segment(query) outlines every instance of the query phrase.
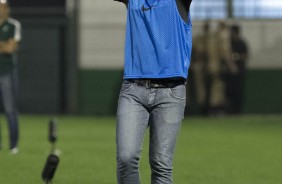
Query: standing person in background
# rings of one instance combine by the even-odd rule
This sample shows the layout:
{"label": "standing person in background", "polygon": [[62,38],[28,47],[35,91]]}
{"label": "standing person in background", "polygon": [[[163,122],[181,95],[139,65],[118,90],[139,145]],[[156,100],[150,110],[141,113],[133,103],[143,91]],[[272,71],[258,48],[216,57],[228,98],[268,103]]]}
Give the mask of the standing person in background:
{"label": "standing person in background", "polygon": [[18,119],[18,113],[16,105],[16,88],[15,84],[16,84],[15,80],[16,75],[14,75],[15,69],[14,70],[16,56],[16,52],[18,48],[18,44],[21,39],[21,26],[19,22],[11,18],[10,17],[10,9],[6,0],[0,0],[0,88],[3,105],[6,117],[7,117],[10,139],[10,149],[12,154],[18,153],[18,140],[19,136]]}
{"label": "standing person in background", "polygon": [[231,49],[230,36],[228,27],[226,23],[222,21],[219,21],[217,30],[212,36],[208,46],[209,50],[209,62],[208,64],[210,80],[211,80],[210,89],[210,111],[209,109],[211,115],[220,115],[225,113],[226,109],[226,95],[225,91],[226,85],[226,73],[230,72],[235,73],[237,72],[237,67],[231,60]]}
{"label": "standing person in background", "polygon": [[121,89],[118,102],[116,131],[117,159],[117,176],[118,184],[140,184],[139,169],[139,164],[144,136],[148,126],[150,130],[149,151],[149,157],[151,169],[151,184],[172,184],[173,157],[176,143],[176,139],[184,116],[184,112],[186,101],[186,89],[185,85],[188,74],[190,62],[192,46],[192,26],[190,18],[189,11],[191,0],[117,0],[126,4],[127,8],[127,19],[125,51],[125,57],[124,80]]}
{"label": "standing person in background", "polygon": [[192,58],[191,69],[193,73],[193,77],[194,81],[193,83],[195,88],[196,100],[197,104],[200,108],[201,115],[202,114],[207,114],[209,106],[209,79],[208,75],[207,66],[209,62],[209,48],[208,50],[209,42],[211,37],[210,26],[210,22],[206,21],[203,26],[203,28],[202,33],[196,36],[193,41],[193,53]]}
{"label": "standing person in background", "polygon": [[230,72],[227,78],[227,93],[226,91],[228,102],[228,112],[233,114],[237,114],[242,112],[243,100],[244,91],[244,87],[246,68],[246,64],[248,57],[248,47],[245,40],[242,38],[241,34],[241,30],[239,26],[237,25],[232,25],[230,29],[231,37],[232,62],[236,65],[238,69],[238,73],[232,73]]}

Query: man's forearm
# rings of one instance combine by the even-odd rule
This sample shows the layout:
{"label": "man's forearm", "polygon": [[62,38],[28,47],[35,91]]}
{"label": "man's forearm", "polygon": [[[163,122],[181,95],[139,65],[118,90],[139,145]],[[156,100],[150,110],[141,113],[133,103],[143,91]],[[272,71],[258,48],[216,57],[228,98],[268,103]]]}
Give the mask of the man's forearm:
{"label": "man's forearm", "polygon": [[14,40],[9,40],[7,41],[0,41],[0,53],[2,53],[11,54],[17,50],[18,46],[17,42]]}

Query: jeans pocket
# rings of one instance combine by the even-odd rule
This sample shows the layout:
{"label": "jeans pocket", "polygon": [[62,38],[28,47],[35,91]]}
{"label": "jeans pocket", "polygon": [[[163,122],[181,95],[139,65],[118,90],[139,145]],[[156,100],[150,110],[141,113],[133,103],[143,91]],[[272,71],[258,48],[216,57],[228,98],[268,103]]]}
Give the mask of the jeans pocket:
{"label": "jeans pocket", "polygon": [[173,88],[169,88],[169,92],[170,96],[180,100],[186,100],[186,89],[185,85],[179,85]]}
{"label": "jeans pocket", "polygon": [[120,92],[126,92],[131,90],[132,88],[133,90],[134,85],[135,84],[128,81],[124,81],[122,84],[122,86]]}

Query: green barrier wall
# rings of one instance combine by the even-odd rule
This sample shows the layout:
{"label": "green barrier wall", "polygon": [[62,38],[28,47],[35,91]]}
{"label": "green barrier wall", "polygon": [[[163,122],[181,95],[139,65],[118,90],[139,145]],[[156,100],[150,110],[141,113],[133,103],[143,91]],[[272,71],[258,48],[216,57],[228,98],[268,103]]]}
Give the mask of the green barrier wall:
{"label": "green barrier wall", "polygon": [[80,72],[79,80],[80,82],[79,87],[80,85],[79,92],[79,108],[80,114],[85,114],[106,115],[111,115],[115,114],[118,94],[122,80],[123,71],[98,71],[86,70]]}
{"label": "green barrier wall", "polygon": [[[80,114],[107,115],[114,115],[116,111],[117,100],[121,82],[122,80],[122,71],[118,70],[82,70],[80,73],[79,104]],[[247,73],[245,93],[245,97],[244,110],[245,113],[282,113],[282,70],[252,70]],[[196,111],[197,107],[195,107],[193,97],[189,97],[191,102],[188,106],[187,110],[191,113]]]}
{"label": "green barrier wall", "polygon": [[282,113],[282,70],[255,70],[253,71],[249,71],[247,77],[245,95],[245,102],[244,111],[247,113]]}

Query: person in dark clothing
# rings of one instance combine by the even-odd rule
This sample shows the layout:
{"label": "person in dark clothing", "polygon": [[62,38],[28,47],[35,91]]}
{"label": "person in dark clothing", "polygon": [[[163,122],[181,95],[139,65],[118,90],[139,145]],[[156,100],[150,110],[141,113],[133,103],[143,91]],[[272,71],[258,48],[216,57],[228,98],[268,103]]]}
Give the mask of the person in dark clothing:
{"label": "person in dark clothing", "polygon": [[195,95],[197,106],[199,106],[200,112],[203,115],[207,115],[210,106],[209,103],[209,88],[210,78],[208,74],[209,52],[209,43],[211,39],[212,34],[210,28],[210,21],[206,21],[203,25],[202,32],[193,38],[193,50],[191,66],[192,75],[193,83],[193,87],[195,91]]}
{"label": "person in dark clothing", "polygon": [[17,77],[15,73],[16,57],[17,52],[19,43],[21,39],[21,24],[17,20],[10,18],[10,9],[8,3],[4,0],[0,1],[0,88],[1,96],[5,113],[8,123],[10,138],[10,149],[12,154],[18,153],[18,141],[19,137],[18,118],[18,112],[16,104],[16,77]]}
{"label": "person in dark clothing", "polygon": [[245,81],[246,65],[248,57],[248,47],[246,41],[242,38],[241,34],[241,30],[239,26],[237,25],[232,25],[230,29],[231,39],[232,61],[233,62],[234,62],[237,67],[238,71],[235,73],[229,73],[228,77],[227,78],[226,94],[228,102],[228,112],[232,114],[237,114],[242,112],[243,103],[244,97],[244,85]]}

